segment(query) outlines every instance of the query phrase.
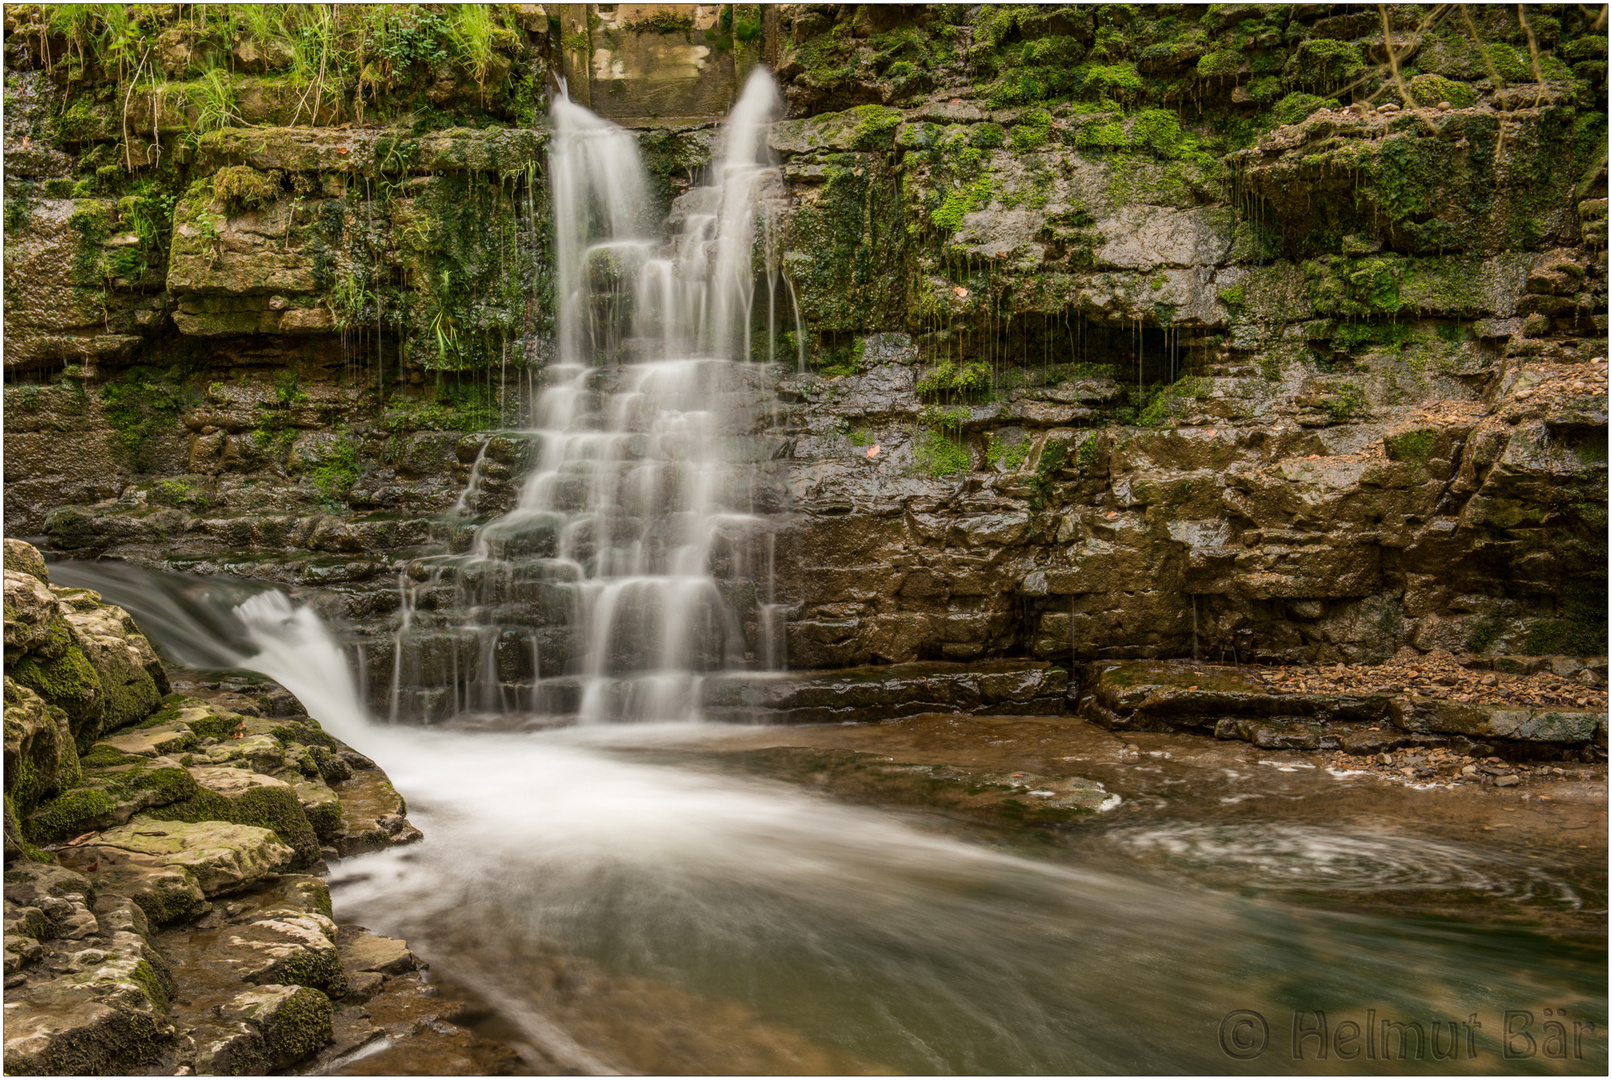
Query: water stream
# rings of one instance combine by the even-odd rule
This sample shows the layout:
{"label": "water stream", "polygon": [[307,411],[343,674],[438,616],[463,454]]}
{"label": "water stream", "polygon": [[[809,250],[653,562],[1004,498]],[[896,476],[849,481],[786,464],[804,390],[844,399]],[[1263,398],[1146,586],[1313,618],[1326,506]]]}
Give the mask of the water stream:
{"label": "water stream", "polygon": [[[1471,839],[1494,807],[1428,792],[1387,793],[1305,765],[1250,760],[1259,750],[1187,736],[1133,736],[1163,748],[1126,764],[1112,735],[1071,721],[939,718],[860,728],[769,729],[680,721],[508,733],[370,722],[327,629],[277,592],[240,593],[201,579],[56,563],[57,580],[98,589],[131,609],[166,654],[269,675],[292,690],[328,730],[372,755],[406,795],[423,843],[341,862],[331,875],[338,916],[411,941],[443,978],[469,986],[545,1061],[580,1071],[720,1072],[1495,1071],[1598,1073],[1606,1069],[1605,801],[1540,812],[1529,833]],[[792,743],[884,751],[900,760],[963,760],[1001,768],[1033,752],[1059,755],[1076,774],[1100,775],[1125,799],[1100,819],[1059,830],[986,828],[938,811],[854,806],[814,793],[808,777],[759,778],[725,766],[725,750]],[[1421,1059],[1382,1047],[1339,1058],[1339,1023],[1438,1024]],[[1332,1054],[1294,1060],[1292,1027],[1327,1013]],[[1506,1058],[1506,1014],[1531,1016],[1532,1055]],[[1566,1056],[1545,1056],[1547,1011],[1568,1016]],[[1251,1011],[1270,1029],[1265,1053],[1242,1059],[1250,1035]],[[1573,1021],[1601,1033],[1572,1046]]]}
{"label": "water stream", "polygon": [[[765,511],[776,504],[766,436],[780,310],[779,293],[790,288],[779,268],[773,222],[780,194],[778,169],[767,162],[766,129],[778,100],[770,76],[758,70],[729,117],[711,182],[679,197],[667,222],[647,220],[648,182],[634,135],[560,96],[553,105],[550,168],[556,226],[557,348],[520,439],[530,448],[528,474],[512,510],[476,524],[467,551],[415,560],[400,578],[403,616],[390,644],[388,708],[393,718],[521,711],[589,722],[696,716],[701,673],[766,665],[781,654],[782,622],[773,598]],[[483,462],[479,456],[454,516],[472,513],[479,493]]]}
{"label": "water stream", "polygon": [[[777,172],[766,163],[764,130],[777,96],[763,73],[736,107],[713,183],[678,200],[668,232],[642,219],[645,186],[632,137],[562,98],[554,107],[553,173],[561,336],[525,434],[533,452],[518,506],[474,525],[467,549],[411,565],[389,656],[365,659],[372,684],[390,678],[383,715],[449,720],[437,727],[374,723],[329,630],[279,592],[179,577],[56,563],[56,580],[96,588],[131,611],[168,656],[197,668],[254,670],[285,684],[329,731],[373,757],[406,795],[423,843],[341,862],[332,880],[338,916],[408,940],[444,978],[470,984],[544,1061],[581,1072],[1605,1072],[1605,860],[1553,841],[1531,856],[1431,831],[1424,805],[1376,800],[1368,813],[1339,814],[1349,779],[1219,757],[1158,735],[1157,764],[1116,765],[1117,740],[1073,723],[998,739],[988,720],[966,728],[725,729],[698,721],[698,683],[706,671],[782,664],[781,616],[769,585],[766,369],[790,304],[767,231]],[[938,810],[854,805],[816,792],[810,776],[753,776],[731,767],[734,748],[807,742],[886,754],[948,753],[1011,769],[1025,746],[1062,739],[1066,770],[1106,769],[1117,809],[1063,830],[989,827]],[[582,723],[536,731],[476,730],[469,714],[493,712],[508,720],[562,716]],[[1507,1010],[1528,1012],[1531,1055],[1507,1058]],[[1326,1011],[1328,1057],[1293,1034]],[[1422,1024],[1417,1058],[1378,1021]],[[1548,1021],[1565,1024],[1566,1044],[1549,1043]],[[1586,819],[1604,831],[1604,798]],[[473,514],[474,490],[454,513]]]}

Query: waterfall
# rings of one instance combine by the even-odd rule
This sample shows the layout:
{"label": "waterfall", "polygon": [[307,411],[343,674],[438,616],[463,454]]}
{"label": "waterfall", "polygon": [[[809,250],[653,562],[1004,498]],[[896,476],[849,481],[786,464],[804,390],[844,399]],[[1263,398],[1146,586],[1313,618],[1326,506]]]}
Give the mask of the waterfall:
{"label": "waterfall", "polygon": [[[706,672],[781,663],[784,606],[776,602],[766,513],[777,501],[766,429],[772,416],[768,360],[775,355],[781,272],[774,224],[782,198],[780,172],[768,159],[766,133],[780,100],[768,73],[754,73],[723,128],[721,152],[707,184],[676,198],[666,222],[647,220],[651,188],[633,135],[560,95],[553,104],[549,164],[555,220],[557,343],[525,427],[531,461],[514,508],[477,525],[463,554],[422,558],[403,575],[403,615],[394,634],[388,711],[434,718],[461,711],[530,713],[592,722],[697,717],[701,677]],[[456,520],[476,511],[476,491],[455,505]],[[480,490],[479,458],[470,482]]]}

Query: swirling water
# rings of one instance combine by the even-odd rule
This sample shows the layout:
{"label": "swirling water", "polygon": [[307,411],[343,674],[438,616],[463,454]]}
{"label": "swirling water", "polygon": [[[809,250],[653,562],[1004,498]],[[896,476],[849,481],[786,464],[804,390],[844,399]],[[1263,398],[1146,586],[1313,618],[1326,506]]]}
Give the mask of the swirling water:
{"label": "swirling water", "polygon": [[[1605,1072],[1605,862],[1575,866],[1547,852],[1529,861],[1482,843],[1435,842],[1388,812],[1373,827],[1285,817],[1280,799],[1265,816],[1204,821],[1130,802],[1098,822],[1045,837],[969,830],[940,814],[849,806],[784,784],[626,755],[626,749],[723,742],[716,726],[689,722],[506,733],[373,724],[364,714],[327,631],[311,613],[272,591],[247,598],[202,581],[56,565],[57,579],[103,589],[149,624],[162,650],[272,675],[299,696],[328,729],[374,756],[408,798],[422,844],[341,862],[332,875],[339,916],[407,939],[446,977],[467,983],[549,1060],[580,1071],[1130,1072],[1134,1071]],[[1421,1023],[1429,1043],[1370,1047],[1337,1041],[1344,1025]],[[1333,1054],[1317,1061],[1313,1036],[1294,1057],[1295,1013],[1311,1024],[1316,1010],[1327,1013]],[[1566,1015],[1566,1056],[1547,1057],[1547,1022]],[[1443,899],[1437,911],[1399,902],[1424,895]],[[1254,794],[1281,773],[1248,779]],[[1506,1025],[1531,1023],[1507,1043]]]}

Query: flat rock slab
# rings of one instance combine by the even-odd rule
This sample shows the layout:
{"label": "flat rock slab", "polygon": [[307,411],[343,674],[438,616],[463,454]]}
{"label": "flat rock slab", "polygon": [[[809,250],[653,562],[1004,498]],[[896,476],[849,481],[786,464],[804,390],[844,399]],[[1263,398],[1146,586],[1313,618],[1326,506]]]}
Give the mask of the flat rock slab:
{"label": "flat rock slab", "polygon": [[1182,661],[1122,661],[1091,665],[1092,693],[1081,705],[1082,714],[1113,730],[1164,730],[1213,728],[1226,718],[1285,718],[1327,722],[1350,721],[1386,721],[1391,698],[1386,695],[1359,695],[1274,692],[1253,673]]}
{"label": "flat rock slab", "polygon": [[198,739],[188,726],[178,723],[165,723],[146,728],[125,729],[101,739],[100,743],[126,754],[147,757],[180,753],[196,745]]}
{"label": "flat rock slab", "polygon": [[1607,715],[1604,711],[1555,708],[1523,708],[1469,704],[1434,698],[1412,696],[1394,700],[1392,711],[1393,724],[1404,731],[1458,734],[1482,738],[1500,738],[1534,742],[1561,743],[1580,743],[1606,737]]}
{"label": "flat rock slab", "polygon": [[350,779],[339,784],[336,789],[341,805],[340,831],[329,840],[339,857],[345,857],[380,850],[390,846],[413,842],[422,838],[422,834],[405,820],[406,803],[382,772],[371,770],[357,770]]}
{"label": "flat rock slab", "polygon": [[1220,738],[1241,738],[1267,749],[1378,751],[1403,747],[1407,736],[1572,744],[1606,740],[1607,716],[1605,710],[1474,704],[1421,695],[1311,691],[1291,692],[1269,686],[1258,669],[1223,668],[1184,661],[1128,661],[1092,664],[1088,674],[1090,692],[1080,700],[1079,714],[1112,730],[1159,731],[1212,731]]}
{"label": "flat rock slab", "polygon": [[707,677],[702,684],[702,706],[710,719],[744,721],[767,719],[806,723],[883,720],[928,713],[994,713],[1028,715],[1062,712],[1068,681],[1067,671],[1044,661],[1007,660],[972,663],[912,663],[833,670],[777,673],[722,673]]}
{"label": "flat rock slab", "polygon": [[343,965],[351,972],[370,972],[388,975],[399,975],[420,968],[420,963],[404,941],[367,933],[342,942],[340,950]]}
{"label": "flat rock slab", "polygon": [[140,814],[127,825],[105,831],[92,843],[75,850],[75,863],[105,862],[168,871],[186,876],[208,897],[240,890],[271,874],[288,869],[293,857],[293,850],[278,840],[270,829],[213,821],[193,823],[155,820]]}

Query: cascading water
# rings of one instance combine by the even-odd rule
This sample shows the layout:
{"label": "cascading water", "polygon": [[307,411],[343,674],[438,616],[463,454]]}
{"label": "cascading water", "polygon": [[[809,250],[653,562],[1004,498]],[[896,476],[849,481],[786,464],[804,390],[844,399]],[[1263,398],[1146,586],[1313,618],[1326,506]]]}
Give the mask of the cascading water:
{"label": "cascading water", "polygon": [[[775,359],[780,296],[794,310],[771,227],[781,181],[766,159],[766,133],[778,99],[770,76],[758,69],[727,121],[724,152],[710,184],[678,198],[666,227],[645,220],[649,184],[632,134],[559,95],[553,105],[550,168],[556,226],[557,347],[531,411],[528,475],[514,509],[476,528],[463,555],[418,559],[404,575],[402,615],[393,642],[387,711],[435,717],[468,710],[579,717],[584,721],[679,718],[698,715],[701,674],[782,662],[782,619],[773,595],[764,513],[778,501],[768,463],[769,375],[752,341],[764,334],[767,360]],[[468,488],[454,514],[468,514],[477,494]],[[478,456],[470,486],[479,488],[483,462]],[[444,581],[452,585],[453,603],[440,603]]]}
{"label": "cascading water", "polygon": [[[1163,772],[1149,796],[1128,798],[1123,810],[1065,831],[990,832],[977,844],[950,814],[913,807],[897,815],[730,773],[687,751],[744,744],[758,729],[682,724],[576,726],[556,731],[492,732],[368,724],[327,630],[312,611],[258,588],[115,566],[55,564],[55,582],[94,588],[129,609],[166,655],[210,667],[251,668],[280,680],[327,729],[377,760],[408,799],[422,843],[343,861],[331,878],[337,918],[407,939],[440,977],[471,986],[533,1053],[528,1064],[574,1072],[1026,1073],[1308,1071],[1288,1050],[1292,1018],[1436,1024],[1445,1052],[1410,1065],[1404,1053],[1364,1064],[1369,1071],[1517,1071],[1504,1046],[1503,1010],[1565,1009],[1594,1032],[1581,1057],[1526,1059],[1529,1070],[1605,1074],[1605,862],[1563,863],[1564,844],[1536,851],[1479,836],[1455,839],[1428,818],[1431,793],[1362,786],[1363,818],[1332,801],[1349,783],[1314,770],[1192,768],[1158,752],[1126,784]],[[1275,1040],[1259,1059],[1227,1057],[1227,1018],[1268,1017]],[[1547,829],[1605,828],[1595,808],[1560,805]],[[1163,735],[1187,758],[1234,745]],[[1450,1026],[1475,1015],[1483,1026],[1451,1056]]]}

